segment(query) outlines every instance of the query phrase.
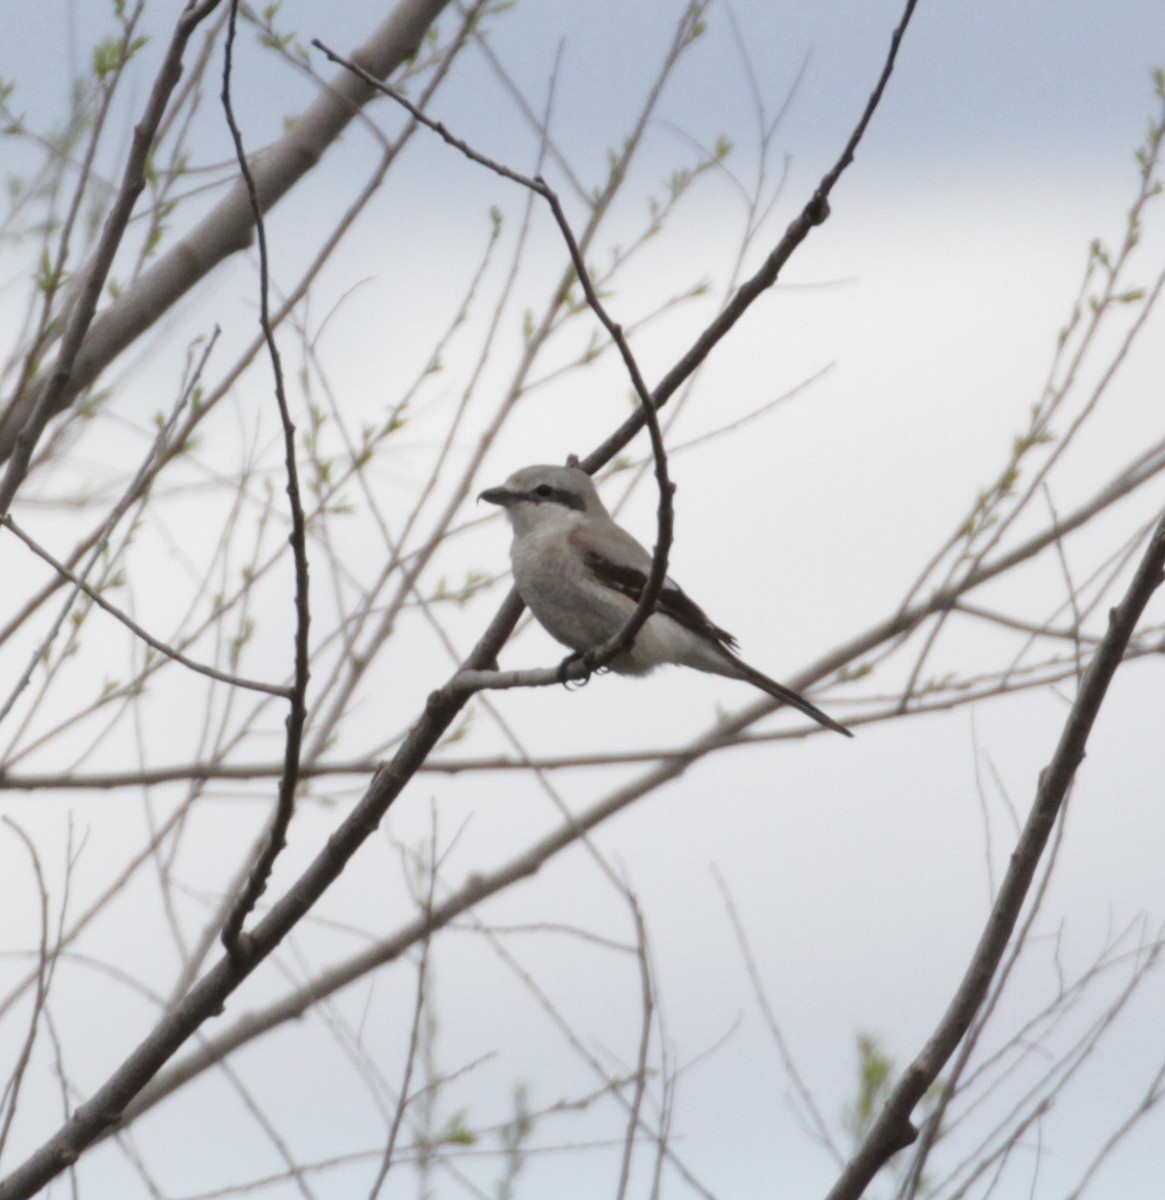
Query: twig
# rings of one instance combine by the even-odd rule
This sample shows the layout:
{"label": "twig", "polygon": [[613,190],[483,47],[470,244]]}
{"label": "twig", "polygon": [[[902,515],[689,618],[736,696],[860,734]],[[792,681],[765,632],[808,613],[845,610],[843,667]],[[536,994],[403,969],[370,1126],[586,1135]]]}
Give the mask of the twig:
{"label": "twig", "polygon": [[[1083,672],[1082,650],[1081,646],[1083,617],[1078,600],[1078,591],[1073,579],[1062,538],[1057,537],[1055,544],[1057,559],[1060,566],[1073,618],[1072,628],[1074,635],[1074,641],[1078,678]],[[1045,479],[1041,485],[1049,511],[1051,528],[1058,529],[1059,518],[1050,489]]]}
{"label": "twig", "polygon": [[[405,1064],[397,1104],[393,1113],[389,1131],[378,1172],[369,1193],[369,1200],[377,1200],[393,1163],[400,1131],[406,1111],[411,1100],[410,1092],[417,1051],[421,1041],[422,1023],[428,1007],[428,978],[431,943],[431,936],[427,934],[423,939],[421,955],[418,964],[413,1012]],[[432,913],[438,870],[436,847],[436,821],[434,813],[430,859],[428,866],[427,892],[422,905],[422,918]]]}
{"label": "twig", "polygon": [[713,865],[712,872],[720,893],[758,1005],[794,1091],[808,1115],[802,1125],[808,1125],[806,1132],[828,1152],[837,1165],[842,1165],[844,1159],[815,1100],[796,1063],[762,983],[756,961],[733,897],[721,872]]}
{"label": "twig", "polygon": [[270,319],[269,296],[269,261],[262,207],[231,102],[232,58],[239,0],[232,0],[224,48],[222,103],[251,206],[256,229],[260,276],[260,322],[271,365],[284,442],[286,485],[291,521],[290,543],[294,560],[296,617],[293,683],[289,693],[290,709],[287,717],[284,761],[276,807],[266,838],[245,886],[226,918],[222,933],[223,944],[232,958],[248,952],[242,937],[243,924],[266,888],[275,860],[286,845],[286,835],[293,815],[306,717],[306,694],[310,671],[309,635],[310,611],[306,526],[299,486],[294,427],[286,395],[281,361]]}
{"label": "twig", "polygon": [[0,523],[9,529],[34,553],[83,593],[99,607],[120,622],[138,638],[163,655],[195,672],[228,685],[290,699],[290,689],[284,687],[231,674],[193,660],[149,633],[122,610],[107,600],[84,580],[59,561],[24,530],[9,516],[5,516]]}
{"label": "twig", "polygon": [[633,1154],[647,1085],[649,1052],[656,1005],[647,932],[641,909],[629,886],[625,886],[625,895],[631,910],[636,930],[636,955],[639,967],[642,1012],[640,1041],[636,1066],[634,1091],[628,1110],[627,1123],[616,1200],[625,1200],[629,1184]]}
{"label": "twig", "polygon": [[0,1102],[3,1113],[0,1119],[0,1153],[4,1149],[17,1109],[24,1074],[31,1059],[38,1029],[44,1012],[51,975],[49,945],[49,897],[39,857],[33,842],[20,826],[7,816],[3,816],[3,823],[8,826],[24,845],[30,856],[39,896],[40,935],[35,976],[36,987],[29,1017],[29,1027]]}

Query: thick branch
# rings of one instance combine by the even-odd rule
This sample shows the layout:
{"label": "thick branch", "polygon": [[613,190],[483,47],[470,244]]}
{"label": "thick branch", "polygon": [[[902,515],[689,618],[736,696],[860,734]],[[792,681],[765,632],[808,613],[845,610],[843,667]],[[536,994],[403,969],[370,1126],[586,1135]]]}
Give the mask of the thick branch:
{"label": "thick branch", "polygon": [[96,324],[93,319],[101,293],[138,198],[145,185],[145,174],[155,137],[175,88],[181,79],[184,51],[197,26],[213,11],[219,0],[190,1],[178,22],[133,139],[119,189],[103,227],[92,262],[85,273],[85,281],[67,322],[56,361],[22,392],[0,419],[0,459],[9,461],[0,484],[0,517],[6,516],[31,463],[32,453],[49,420],[75,396],[83,351]]}
{"label": "thick branch", "polygon": [[[51,394],[47,416],[59,413],[125,349],[224,259],[250,245],[254,231],[254,217],[246,186],[241,179],[197,227],[137,280],[92,323],[74,360],[66,383]],[[251,165],[261,210],[269,210],[305,175],[315,168],[323,154],[375,92],[346,70],[291,125],[285,137],[255,157]],[[385,78],[416,52],[425,32],[448,4],[448,0],[403,0],[353,57],[374,77]],[[0,416],[0,462],[11,456],[17,435],[48,390],[59,368],[54,365],[37,375]]]}

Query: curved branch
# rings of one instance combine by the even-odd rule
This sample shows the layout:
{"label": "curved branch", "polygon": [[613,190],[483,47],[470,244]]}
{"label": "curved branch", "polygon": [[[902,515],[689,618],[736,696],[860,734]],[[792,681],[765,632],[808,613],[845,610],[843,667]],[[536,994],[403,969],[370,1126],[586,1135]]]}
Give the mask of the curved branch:
{"label": "curved branch", "polygon": [[[400,93],[377,80],[354,63],[344,59],[316,38],[312,43],[329,58],[404,107],[410,115],[472,161],[544,198],[565,241],[574,271],[590,307],[615,344],[625,365],[640,404],[639,412],[649,431],[659,493],[657,520],[657,541],[652,558],[652,569],[635,608],[622,628],[611,638],[581,657],[570,655],[559,668],[558,681],[585,678],[628,649],[654,610],[667,576],[668,557],[673,538],[674,516],[672,500],[675,489],[669,478],[666,452],[654,402],[621,326],[607,312],[592,281],[582,252],[556,193],[542,176],[529,177],[479,152],[463,140],[453,135],[442,122],[432,119]],[[581,667],[568,674],[581,660]],[[571,465],[582,465],[572,457]]]}
{"label": "curved branch", "polygon": [[286,395],[282,365],[271,322],[269,264],[266,232],[255,179],[247,160],[243,139],[235,116],[231,94],[233,50],[237,26],[238,0],[232,0],[224,49],[222,103],[255,223],[258,243],[260,275],[260,324],[272,369],[275,395],[283,434],[287,493],[291,526],[290,542],[294,564],[294,591],[295,623],[293,685],[289,691],[290,709],[286,721],[285,751],[276,807],[266,836],[241,893],[235,898],[222,930],[222,943],[232,958],[248,952],[242,925],[266,889],[276,859],[285,847],[299,780],[303,734],[307,716],[306,695],[309,677],[309,641],[310,613],[306,523],[299,484],[294,425]]}

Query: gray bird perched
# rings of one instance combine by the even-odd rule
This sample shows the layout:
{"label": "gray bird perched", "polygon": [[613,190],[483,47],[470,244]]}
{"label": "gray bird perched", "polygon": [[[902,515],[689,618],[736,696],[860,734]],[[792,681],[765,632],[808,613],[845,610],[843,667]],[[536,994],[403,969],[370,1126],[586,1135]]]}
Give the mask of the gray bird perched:
{"label": "gray bird perched", "polygon": [[[503,507],[512,525],[511,561],[517,590],[538,621],[557,640],[580,654],[596,648],[617,634],[633,613],[651,572],[652,555],[612,519],[587,473],[575,467],[537,465],[518,470],[502,486],[483,491],[478,498]],[[834,731],[852,737],[851,732],[794,691],[774,681],[738,658],[735,637],[711,622],[702,610],[668,577],[648,618],[629,649],[612,660],[610,667],[621,674],[643,675],[662,664],[675,664],[748,682]]]}

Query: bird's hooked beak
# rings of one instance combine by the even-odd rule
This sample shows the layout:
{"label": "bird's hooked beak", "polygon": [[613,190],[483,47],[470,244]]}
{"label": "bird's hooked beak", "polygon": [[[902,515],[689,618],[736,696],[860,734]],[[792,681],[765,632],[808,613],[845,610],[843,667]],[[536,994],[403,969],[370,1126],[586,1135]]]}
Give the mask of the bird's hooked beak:
{"label": "bird's hooked beak", "polygon": [[506,508],[520,498],[517,494],[508,490],[504,486],[487,489],[477,496],[478,503],[483,500],[489,503],[498,505]]}

